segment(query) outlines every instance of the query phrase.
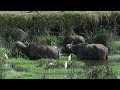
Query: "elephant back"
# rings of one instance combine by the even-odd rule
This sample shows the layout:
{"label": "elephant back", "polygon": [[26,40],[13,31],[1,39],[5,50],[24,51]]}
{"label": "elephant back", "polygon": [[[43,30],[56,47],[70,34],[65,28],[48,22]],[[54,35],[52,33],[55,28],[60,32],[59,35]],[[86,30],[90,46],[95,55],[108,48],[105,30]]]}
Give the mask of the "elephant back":
{"label": "elephant back", "polygon": [[85,38],[81,36],[77,35],[73,35],[75,36],[66,36],[63,40],[63,47],[64,47],[68,44],[74,43],[73,44],[73,45],[83,43],[85,43]]}

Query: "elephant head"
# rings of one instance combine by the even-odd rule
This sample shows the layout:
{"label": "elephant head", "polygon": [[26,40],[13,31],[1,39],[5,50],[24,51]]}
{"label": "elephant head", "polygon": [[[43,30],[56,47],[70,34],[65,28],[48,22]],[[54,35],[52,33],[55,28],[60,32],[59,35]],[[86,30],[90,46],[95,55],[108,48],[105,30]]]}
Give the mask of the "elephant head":
{"label": "elephant head", "polygon": [[[70,55],[70,53],[77,54],[77,48],[76,47],[73,48],[74,45],[73,45],[73,40],[71,44],[67,44],[65,47],[63,47],[61,51],[62,53],[66,53],[67,55]],[[73,50],[74,49],[74,50]]]}

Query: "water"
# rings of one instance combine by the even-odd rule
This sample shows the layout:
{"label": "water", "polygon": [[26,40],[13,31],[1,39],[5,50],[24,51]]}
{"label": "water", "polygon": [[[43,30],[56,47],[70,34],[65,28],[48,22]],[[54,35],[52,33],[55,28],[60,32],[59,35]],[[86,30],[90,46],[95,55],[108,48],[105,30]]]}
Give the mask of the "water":
{"label": "water", "polygon": [[120,54],[113,54],[109,56],[109,59],[111,58],[110,57],[114,59],[112,60],[109,60],[110,64],[111,63],[115,63],[113,62],[120,63]]}
{"label": "water", "polygon": [[120,58],[120,54],[113,54],[109,56]]}

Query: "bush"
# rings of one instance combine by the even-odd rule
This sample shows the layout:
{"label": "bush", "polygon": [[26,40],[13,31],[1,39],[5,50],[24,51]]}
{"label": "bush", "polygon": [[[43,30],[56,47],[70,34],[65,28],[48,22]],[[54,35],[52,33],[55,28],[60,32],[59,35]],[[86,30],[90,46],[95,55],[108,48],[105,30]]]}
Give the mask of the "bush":
{"label": "bush", "polygon": [[89,68],[88,72],[87,73],[87,78],[90,79],[116,79],[117,77],[116,78],[116,74],[117,73],[113,72],[112,67],[108,65],[109,66],[100,66]]}
{"label": "bush", "polygon": [[7,58],[3,55],[7,52],[7,49],[3,48],[0,48],[0,79],[4,79],[5,78],[5,74],[8,69],[7,68],[5,65],[7,64],[6,61]]}
{"label": "bush", "polygon": [[25,40],[25,38],[27,34],[28,33],[26,33],[21,29],[16,28],[13,28],[9,29],[3,30],[5,31],[1,33],[1,36],[4,37],[7,42],[10,42],[10,38],[11,39],[14,41],[22,41],[24,38]]}
{"label": "bush", "polygon": [[[116,27],[117,34],[119,34],[120,30],[119,31],[120,25],[119,26],[120,16],[120,12],[118,11],[104,11],[106,12],[100,11],[63,11],[65,12],[57,11],[42,11],[27,13],[29,12],[15,11],[11,12],[5,11],[0,11],[0,30],[2,34],[0,34],[0,36],[3,35],[5,39],[6,37],[10,44],[15,39],[19,40],[19,36],[21,34],[17,34],[18,36],[15,35],[9,35],[11,34],[9,30],[9,28],[19,28],[25,31],[26,32],[28,32],[28,35],[27,40],[32,41],[34,38],[42,36],[42,34],[59,35],[70,35],[76,33],[76,34],[90,32],[94,33],[94,30],[99,29],[101,26],[106,29],[112,29]],[[107,37],[105,36],[104,35],[100,42],[105,38]],[[102,38],[101,37],[100,34],[97,38]],[[15,32],[13,31],[13,33],[17,33]],[[103,42],[101,43],[105,43],[107,42]],[[97,41],[99,39],[96,39],[96,40]]]}
{"label": "bush", "polygon": [[[100,29],[96,29],[92,32],[90,31],[85,34],[87,44],[88,43],[95,43],[102,44],[109,48],[112,46],[109,46],[109,41],[110,43],[113,39],[114,41],[115,36],[114,39],[111,35],[110,31],[107,30],[103,28],[98,28]],[[113,33],[114,35],[114,32]]]}
{"label": "bush", "polygon": [[47,34],[49,35],[39,37],[39,39],[38,39],[40,43],[48,45],[58,45],[60,42],[56,36],[52,35]]}

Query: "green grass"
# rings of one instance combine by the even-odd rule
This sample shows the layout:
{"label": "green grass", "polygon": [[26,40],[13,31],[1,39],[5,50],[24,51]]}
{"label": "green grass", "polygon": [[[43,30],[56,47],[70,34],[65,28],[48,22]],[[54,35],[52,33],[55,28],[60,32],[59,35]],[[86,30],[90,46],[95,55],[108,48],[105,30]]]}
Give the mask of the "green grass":
{"label": "green grass", "polygon": [[110,53],[116,54],[120,54],[120,41],[116,40],[115,41],[109,42],[110,47],[111,45],[110,49],[111,49]]}
{"label": "green grass", "polygon": [[5,79],[36,79],[39,77],[36,78],[36,75],[33,73],[20,72],[7,72],[5,76]]}
{"label": "green grass", "polygon": [[[44,33],[45,34],[50,32],[51,28],[55,28],[55,32],[56,30],[57,32],[56,28],[60,27],[59,28],[60,32],[60,35],[71,34],[72,34],[75,32],[74,30],[77,26],[79,31],[80,29],[82,33],[87,31],[92,30],[96,28],[100,28],[100,24],[105,28],[106,26],[108,30],[109,27],[115,28],[113,27],[117,27],[118,31],[119,31],[119,27],[116,25],[119,24],[120,12],[118,11],[83,11],[63,11],[65,12],[57,11],[41,11],[28,13],[28,11],[0,11],[0,31],[2,32],[6,32],[4,31],[7,30],[14,28],[19,28],[28,33],[29,36],[34,36],[38,35],[38,36]],[[3,35],[3,37],[7,37],[9,36],[5,36]],[[115,24],[113,23],[115,22],[118,24]],[[115,26],[110,26],[110,25],[114,25]],[[0,36],[2,35],[2,33],[1,32]],[[116,18],[117,16],[117,20]],[[105,23],[107,24],[104,24]]]}
{"label": "green grass", "polygon": [[114,46],[119,47],[120,45],[120,41],[114,41],[110,43],[114,44]]}
{"label": "green grass", "polygon": [[[68,73],[71,73],[71,68],[65,69],[64,70],[64,66],[65,60],[58,61],[54,60],[52,61],[51,59],[50,61],[57,65],[53,67],[50,67],[46,68],[48,65],[45,67],[45,66],[49,59],[45,59],[42,61],[43,60],[36,61],[32,61],[25,59],[20,58],[16,59],[12,58],[12,59],[7,60],[7,63],[11,64],[14,68],[16,71],[14,73],[9,71],[7,71],[5,79],[6,78],[27,78],[25,79],[30,78],[34,78],[32,79],[39,78],[54,79],[61,79],[70,78],[65,76],[70,74]],[[81,71],[83,70],[79,68],[77,70],[77,68],[73,71],[77,73]],[[76,65],[83,65],[85,64],[76,61]],[[41,62],[42,64],[44,64],[40,66]],[[46,63],[42,63],[43,61]],[[55,63],[56,62],[58,63]],[[58,67],[59,66],[61,67]]]}
{"label": "green grass", "polygon": [[45,35],[38,38],[40,43],[48,45],[58,45],[60,42],[60,40],[58,40],[57,36],[52,35],[48,34],[49,35]]}
{"label": "green grass", "polygon": [[[70,63],[67,64],[72,66],[66,69],[64,69],[64,64],[66,60],[66,57],[64,57],[59,61],[47,59],[44,59],[36,61],[26,60],[28,59],[18,58],[16,59],[14,58],[7,60],[7,64],[8,63],[14,67],[15,71],[15,72],[10,71],[12,70],[8,70],[5,74],[5,79],[86,79],[91,77],[89,71],[86,71],[85,67],[85,63],[81,61],[75,61],[77,60],[70,61],[75,64],[71,65]],[[112,67],[113,72],[117,72],[118,76],[120,73],[120,64],[119,64],[115,62],[111,63],[110,62],[110,66]],[[48,62],[51,62],[55,64],[56,61],[57,66],[49,67],[47,66]],[[92,73],[95,73],[96,69],[98,71],[102,69],[104,67],[99,66],[100,69],[94,68]],[[113,60],[112,57],[109,57],[110,60]],[[45,66],[46,64],[47,68]],[[102,73],[105,74],[105,72]],[[56,67],[59,66],[61,67]],[[98,78],[100,78],[99,76]],[[108,78],[110,78],[109,76]]]}
{"label": "green grass", "polygon": [[[98,30],[98,32],[102,25],[103,30],[104,28],[110,32],[113,31],[113,28],[117,27],[116,28],[116,29],[119,33],[119,26],[118,28],[119,23],[120,13],[119,11],[81,11],[63,11],[65,12],[57,11],[42,11],[27,13],[30,11],[0,11],[0,32],[1,30],[0,36],[1,36],[8,42],[4,43],[10,45],[16,40],[20,40],[14,37],[17,36],[19,37],[20,36],[15,34],[17,33],[10,33],[13,34],[9,36],[11,37],[8,37],[8,33],[10,34],[8,31],[13,30],[13,28],[18,28],[24,30],[27,35],[28,36],[24,37],[23,41],[30,41],[30,42],[34,40],[38,37],[38,39],[41,39],[41,42],[46,44],[51,44],[52,41],[56,43],[60,43],[59,42],[56,38],[56,37],[47,36],[47,34],[51,34],[49,33],[53,30],[55,32],[59,32],[59,35],[72,35],[76,33],[76,29],[79,31],[77,32],[85,33],[89,31]],[[95,41],[99,41],[100,39],[100,42],[105,41],[106,41],[106,38],[103,37],[102,38],[100,34]],[[92,42],[90,40],[95,40],[91,36],[91,39],[89,38],[88,41],[88,42]],[[47,37],[44,37],[46,38],[40,38],[44,35]],[[111,29],[109,29],[110,27]],[[114,26],[111,26],[112,25]]]}
{"label": "green grass", "polygon": [[[4,61],[5,59],[5,64],[6,63],[10,66],[6,68],[3,74],[4,74],[2,78],[7,79],[89,79],[87,78],[91,79],[96,78],[101,79],[105,78],[106,79],[111,78],[109,79],[117,78],[114,76],[119,75],[120,75],[120,58],[118,57],[112,57],[110,53],[109,56],[109,68],[105,68],[105,66],[101,66],[91,67],[92,69],[92,71],[88,70],[86,67],[85,62],[81,61],[77,61],[77,59],[75,55],[72,55],[72,60],[70,61],[68,61],[68,67],[66,70],[64,67],[65,62],[69,59],[68,58],[66,55],[62,56],[60,60],[48,59],[39,59],[38,61],[30,60],[22,58],[14,58],[6,59],[5,58],[3,54],[5,53],[2,53],[7,51],[8,50],[4,48],[0,48],[1,56],[2,54],[1,59],[2,57]],[[115,44],[113,45],[119,47],[120,43],[119,41],[115,41],[111,43]],[[54,64],[53,66],[49,66],[49,63],[53,63]],[[101,72],[100,76],[99,73],[97,72]],[[118,51],[120,50],[118,49],[117,49]],[[109,75],[107,74],[109,73]],[[107,76],[108,75],[108,78]]]}

